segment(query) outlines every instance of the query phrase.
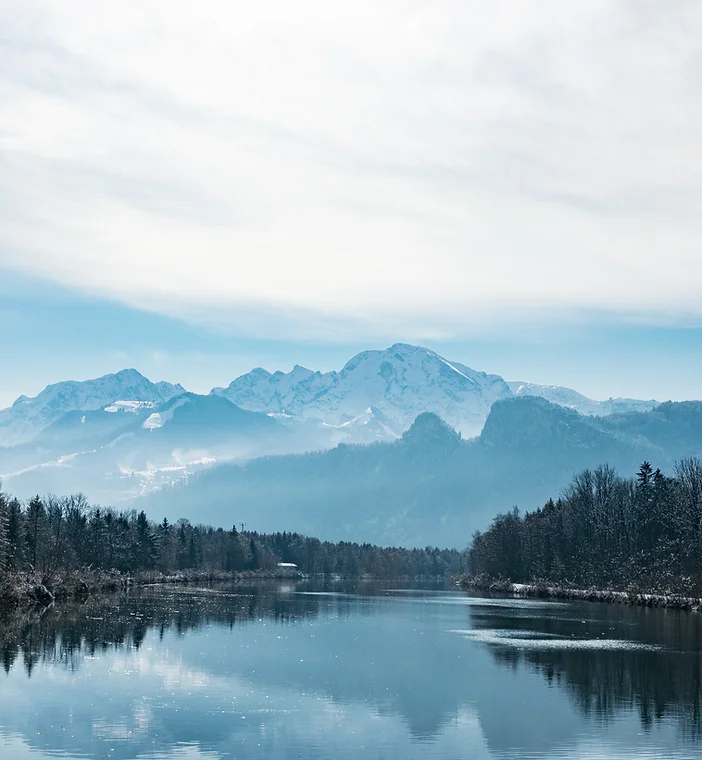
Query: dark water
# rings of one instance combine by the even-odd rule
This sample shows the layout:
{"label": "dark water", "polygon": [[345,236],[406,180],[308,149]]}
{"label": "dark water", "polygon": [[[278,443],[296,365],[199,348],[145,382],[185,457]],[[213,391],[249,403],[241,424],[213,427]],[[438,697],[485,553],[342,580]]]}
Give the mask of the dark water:
{"label": "dark water", "polygon": [[40,616],[11,616],[0,622],[0,759],[39,760],[46,758],[134,758],[194,760],[233,758],[475,758],[598,758],[702,758],[700,615],[606,605],[481,598],[456,592],[400,589],[391,585],[323,588],[301,584],[276,584],[252,587],[155,589],[51,609]]}

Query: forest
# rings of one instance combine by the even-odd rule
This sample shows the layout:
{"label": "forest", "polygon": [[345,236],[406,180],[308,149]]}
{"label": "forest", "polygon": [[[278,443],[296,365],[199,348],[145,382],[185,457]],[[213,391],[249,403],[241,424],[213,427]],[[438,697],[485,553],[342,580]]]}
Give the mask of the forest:
{"label": "forest", "polygon": [[49,580],[59,571],[87,568],[133,573],[152,570],[164,572],[187,571],[233,572],[274,570],[279,562],[294,563],[305,575],[338,574],[346,577],[371,576],[381,578],[396,577],[447,577],[466,569],[464,552],[430,547],[422,549],[390,548],[347,542],[332,543],[290,532],[261,533],[232,525],[231,529],[191,524],[188,520],[151,522],[143,511],[122,511],[90,505],[83,495],[35,497],[25,503],[0,491],[0,574],[34,572]]}
{"label": "forest", "polygon": [[644,461],[635,477],[622,477],[609,465],[578,473],[559,498],[548,500],[544,506],[522,516],[517,509],[497,516],[488,530],[474,534],[468,556],[471,575],[522,583],[546,582],[557,585],[627,589],[636,587],[655,593],[675,593],[699,596],[702,591],[702,460],[691,457],[680,460],[668,476]]}

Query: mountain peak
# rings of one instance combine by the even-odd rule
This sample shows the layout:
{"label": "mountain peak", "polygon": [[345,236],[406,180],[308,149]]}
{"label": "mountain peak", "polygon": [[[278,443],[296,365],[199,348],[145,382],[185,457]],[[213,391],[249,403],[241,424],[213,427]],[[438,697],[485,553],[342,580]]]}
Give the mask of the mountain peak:
{"label": "mountain peak", "polygon": [[508,448],[537,446],[546,441],[557,442],[570,438],[575,430],[588,427],[590,423],[589,418],[581,415],[575,410],[556,404],[538,396],[525,395],[502,401],[493,405],[491,409],[480,437],[481,442],[489,446],[500,445]]}
{"label": "mountain peak", "polygon": [[461,435],[436,414],[432,412],[426,412],[418,415],[410,427],[402,436],[403,441],[411,443],[418,443],[435,445],[440,444],[444,446],[458,444],[461,440]]}
{"label": "mountain peak", "polygon": [[457,362],[450,362],[430,349],[397,341],[388,348],[363,351],[351,358],[340,371],[319,373],[297,365],[288,373],[278,371],[271,375],[254,372],[239,377],[226,388],[212,390],[246,409],[320,420],[326,424],[337,427],[364,414],[371,407],[383,414],[390,430],[402,430],[408,428],[419,414],[426,411],[435,412],[466,435],[478,435],[492,402],[512,395],[502,377],[476,371]]}
{"label": "mountain peak", "polygon": [[122,379],[139,379],[148,380],[144,375],[134,368],[126,368],[116,372],[112,374],[108,374],[98,379],[104,379],[112,377]]}
{"label": "mountain peak", "polygon": [[436,353],[424,347],[401,342],[396,342],[389,347],[385,352],[396,352],[409,353],[434,354]]}
{"label": "mountain peak", "polygon": [[378,360],[391,360],[394,358],[402,361],[409,357],[416,356],[439,356],[429,349],[405,343],[398,342],[385,349],[371,349],[360,352],[352,357],[342,368],[342,372],[354,370],[364,362]]}

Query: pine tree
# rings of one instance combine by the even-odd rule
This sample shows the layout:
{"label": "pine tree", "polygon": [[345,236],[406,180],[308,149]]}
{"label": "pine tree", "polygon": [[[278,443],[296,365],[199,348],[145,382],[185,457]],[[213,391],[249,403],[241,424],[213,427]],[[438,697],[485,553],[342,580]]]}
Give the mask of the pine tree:
{"label": "pine tree", "polygon": [[135,560],[136,569],[153,569],[155,562],[157,553],[156,548],[156,540],[144,511],[143,510],[137,515],[135,530],[136,535]]}
{"label": "pine tree", "polygon": [[191,529],[189,542],[188,553],[188,568],[196,568],[198,565],[198,545],[196,539],[196,529]]}
{"label": "pine tree", "polygon": [[254,539],[252,537],[250,540],[250,569],[255,570],[259,569],[260,565],[259,553],[257,545]]}
{"label": "pine tree", "polygon": [[34,570],[38,570],[41,562],[42,556],[45,546],[45,540],[47,529],[47,518],[44,503],[37,494],[28,504],[26,517],[27,527],[26,539],[27,547],[27,558]]}
{"label": "pine tree", "polygon": [[167,518],[164,518],[158,529],[158,538],[157,542],[158,548],[158,564],[160,569],[165,572],[173,568],[175,564],[175,551],[173,543],[173,535],[172,527]]}
{"label": "pine tree", "polygon": [[[0,489],[0,571],[5,569],[8,565],[9,555],[8,526],[8,511],[9,507],[8,500]],[[0,488],[1,490],[1,481]]]}
{"label": "pine tree", "polygon": [[7,542],[7,548],[6,565],[8,570],[15,570],[20,568],[22,564],[24,553],[24,544],[25,530],[24,517],[20,503],[17,499],[10,499],[7,505],[7,530],[6,534]]}

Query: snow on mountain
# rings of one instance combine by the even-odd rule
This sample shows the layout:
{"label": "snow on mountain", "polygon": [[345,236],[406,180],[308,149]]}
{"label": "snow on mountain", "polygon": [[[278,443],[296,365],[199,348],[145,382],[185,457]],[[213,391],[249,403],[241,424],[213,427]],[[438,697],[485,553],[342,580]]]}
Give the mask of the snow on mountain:
{"label": "snow on mountain", "polygon": [[296,364],[292,371],[288,373],[278,371],[271,373],[261,368],[256,368],[234,380],[227,388],[214,388],[211,393],[225,397],[242,407],[251,411],[261,411],[274,414],[300,415],[306,406],[332,386],[337,373],[333,372],[322,374]]}
{"label": "snow on mountain", "polygon": [[171,420],[176,409],[181,406],[190,401],[189,395],[183,395],[178,397],[162,411],[152,413],[143,423],[142,427],[147,430],[152,430],[160,428],[166,423]]}
{"label": "snow on mountain", "polygon": [[[383,415],[389,429],[386,436],[390,440],[406,429],[422,412],[434,412],[465,436],[478,435],[494,401],[520,396],[537,396],[587,415],[605,415],[628,411],[646,411],[655,407],[658,402],[626,399],[593,400],[569,388],[524,382],[507,382],[501,377],[474,370],[458,362],[448,360],[430,349],[398,343],[385,350],[365,351],[352,358],[340,371],[321,373],[296,365],[291,372],[269,372],[259,367],[233,381],[227,388],[215,388],[211,393],[224,396],[245,409],[305,419],[318,419],[330,426],[339,427],[353,420],[361,420],[368,409]],[[383,429],[376,425],[375,433],[383,438]],[[370,440],[367,433],[361,435],[361,441]]]}
{"label": "snow on mountain", "polygon": [[658,402],[654,400],[641,400],[626,398],[613,398],[603,401],[593,400],[574,390],[565,387],[550,385],[542,385],[533,383],[517,381],[511,381],[507,383],[516,397],[525,396],[537,396],[564,407],[573,409],[584,415],[591,416],[605,416],[620,412],[637,411],[649,411],[657,406]]}
{"label": "snow on mountain", "polygon": [[0,446],[10,446],[30,441],[36,434],[67,413],[76,410],[89,411],[106,407],[112,412],[136,411],[148,403],[157,404],[162,403],[184,392],[180,385],[166,382],[153,383],[134,369],[126,369],[100,378],[84,381],[66,381],[50,385],[34,398],[20,396],[11,407],[0,411]]}
{"label": "snow on mountain", "polygon": [[[460,363],[448,360],[426,348],[398,343],[385,350],[365,351],[355,356],[339,371],[323,373],[297,365],[289,372],[269,372],[259,367],[233,381],[227,388],[214,388],[210,395],[222,396],[246,410],[299,420],[316,420],[343,431],[348,440],[365,441],[397,437],[423,412],[434,412],[465,436],[478,435],[494,401],[517,396],[537,396],[587,415],[604,415],[625,411],[646,411],[656,406],[656,402],[627,399],[592,400],[571,389],[524,382],[506,382],[499,376],[476,371]],[[182,386],[165,382],[153,383],[133,368],[92,380],[62,382],[48,386],[36,397],[21,396],[10,408],[0,411],[0,446],[12,446],[30,441],[40,432],[69,412],[103,409],[107,412],[140,414],[151,409],[154,414],[144,423],[147,429],[157,429],[166,420],[155,407],[184,393]]]}
{"label": "snow on mountain", "polygon": [[[240,461],[269,454],[298,453],[332,448],[341,443],[351,444],[432,438],[452,447],[452,429],[467,437],[479,435],[494,404],[523,397],[538,397],[586,415],[604,416],[621,412],[651,410],[657,402],[626,399],[592,400],[569,388],[522,382],[506,382],[502,377],[479,372],[425,348],[399,343],[387,349],[365,351],[353,357],[341,370],[323,373],[297,365],[289,372],[271,372],[258,368],[236,379],[226,388],[215,388],[205,397],[185,392],[179,384],[152,383],[133,368],[85,382],[70,381],[51,385],[34,398],[22,396],[11,407],[0,411],[0,471],[20,494],[46,491],[89,490],[107,501],[120,499],[127,490],[156,487],[215,461]],[[501,415],[493,415],[493,438]],[[506,434],[514,438],[514,426],[505,426]],[[403,436],[419,417],[419,427]],[[159,472],[158,478],[145,478],[144,473]],[[618,424],[629,424],[623,416]]]}
{"label": "snow on mountain", "polygon": [[[377,408],[369,407],[359,415],[338,425],[323,424],[347,436],[352,443],[369,443],[380,440],[392,440],[401,437],[402,431]],[[345,440],[340,437],[340,441]]]}
{"label": "snow on mountain", "polygon": [[337,426],[356,418],[369,408],[377,409],[397,431],[406,430],[421,412],[435,412],[463,434],[469,436],[478,435],[493,402],[513,396],[511,390],[501,377],[476,371],[457,362],[450,362],[429,349],[398,343],[385,350],[369,350],[356,355],[338,372],[319,373],[297,366],[290,373],[276,372],[272,374],[262,369],[256,369],[232,382],[227,389],[216,388],[211,393],[222,395],[245,409],[296,415],[306,418],[318,418],[328,424]]}
{"label": "snow on mountain", "polygon": [[137,414],[144,409],[154,408],[155,403],[151,401],[123,400],[118,400],[113,403],[104,407],[103,411],[109,413],[128,412],[133,414]]}

